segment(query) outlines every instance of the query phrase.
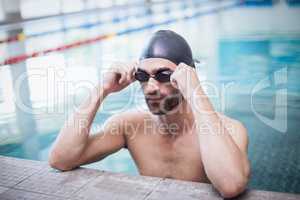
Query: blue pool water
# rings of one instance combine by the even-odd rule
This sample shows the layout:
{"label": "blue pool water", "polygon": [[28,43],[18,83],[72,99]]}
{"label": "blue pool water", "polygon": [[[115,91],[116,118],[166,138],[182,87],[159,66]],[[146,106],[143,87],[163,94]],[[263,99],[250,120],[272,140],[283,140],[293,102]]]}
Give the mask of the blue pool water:
{"label": "blue pool water", "polygon": [[[113,61],[137,60],[146,37],[158,29],[171,29],[183,35],[192,46],[195,58],[202,61],[197,67],[200,78],[214,83],[217,87],[217,94],[209,96],[217,110],[243,122],[249,132],[249,157],[251,162],[252,174],[249,184],[250,188],[285,192],[300,193],[300,135],[299,131],[300,107],[300,21],[300,8],[288,6],[284,1],[276,4],[269,4],[258,6],[237,6],[224,10],[218,10],[190,19],[153,27],[88,45],[31,59],[19,64],[0,66],[0,155],[39,160],[47,160],[50,147],[67,117],[88,93],[87,88],[101,79],[101,75]],[[28,39],[23,42],[7,44],[0,44],[0,51],[4,53],[2,59],[25,52],[31,52],[54,47],[61,44],[95,36],[104,33],[121,30],[147,23],[155,23],[158,19],[151,15],[144,18],[132,19],[85,29],[78,29],[50,34]],[[135,83],[124,91],[110,96],[105,101],[102,110],[97,113],[93,126],[94,131],[110,116],[144,103],[139,85]],[[126,150],[121,150],[102,161],[88,165],[88,167],[132,174],[138,174],[133,161]],[[49,21],[49,26],[44,27],[39,24],[32,24],[22,27],[25,33],[30,34],[56,29],[73,24],[90,22],[94,16],[81,15],[62,21],[58,18]],[[12,88],[17,85],[16,80],[22,72],[29,75],[28,81],[21,84],[18,97]],[[192,8],[184,12],[214,8],[215,4],[207,2],[198,8]],[[160,17],[167,19],[185,14],[181,12],[175,14],[171,12]],[[16,106],[14,102],[19,97],[24,105]],[[22,106],[30,109],[31,113],[23,112]]]}

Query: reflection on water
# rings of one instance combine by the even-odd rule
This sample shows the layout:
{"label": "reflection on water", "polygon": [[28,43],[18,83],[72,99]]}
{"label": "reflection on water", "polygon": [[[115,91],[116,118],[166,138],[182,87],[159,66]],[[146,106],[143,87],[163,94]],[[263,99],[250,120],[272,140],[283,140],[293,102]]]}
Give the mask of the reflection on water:
{"label": "reflection on water", "polygon": [[[249,147],[249,153],[252,169],[252,174],[249,187],[259,189],[300,193],[300,170],[299,149],[300,137],[298,130],[300,90],[300,37],[299,22],[293,19],[298,17],[300,8],[290,8],[284,4],[258,8],[247,8],[241,7],[201,17],[164,26],[157,27],[137,33],[126,35],[61,53],[30,59],[22,64],[0,67],[0,154],[10,156],[41,160],[47,160],[49,149],[65,119],[88,93],[88,89],[98,82],[102,74],[113,61],[121,61],[137,59],[146,37],[155,30],[168,28],[176,31],[184,36],[190,43],[197,59],[201,60],[204,64],[199,66],[198,72],[202,80],[207,80],[217,85],[219,97],[211,97],[216,109],[242,121],[248,129],[250,142]],[[92,36],[104,29],[116,30],[116,26],[121,29],[135,24],[135,18],[126,22],[104,25],[99,28],[60,33],[34,38],[12,45],[1,45],[0,49],[5,49],[5,55],[18,51],[30,52],[55,46],[64,42]],[[139,85],[135,83],[124,91],[110,96],[105,100],[102,110],[98,112],[93,125],[95,131],[111,115],[144,103],[143,98]],[[100,162],[88,166],[90,167],[136,174],[136,169],[127,151],[122,150]],[[26,113],[12,102],[19,98],[33,114]],[[14,88],[19,77],[17,73],[25,73],[30,77],[25,78],[21,88]],[[28,31],[43,29],[43,27],[31,25],[23,28]],[[275,23],[270,25],[274,13],[281,13]],[[254,13],[264,18],[265,21],[258,20]],[[144,22],[156,20],[150,16]],[[21,94],[16,98],[16,93]]]}

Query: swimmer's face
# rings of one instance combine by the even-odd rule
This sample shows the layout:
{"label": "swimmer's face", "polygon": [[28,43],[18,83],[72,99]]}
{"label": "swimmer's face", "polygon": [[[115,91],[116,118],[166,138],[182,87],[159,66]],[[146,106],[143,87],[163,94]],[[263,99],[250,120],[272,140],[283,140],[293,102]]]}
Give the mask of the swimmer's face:
{"label": "swimmer's face", "polygon": [[176,64],[166,59],[158,58],[149,58],[141,61],[137,69],[143,79],[144,75],[147,77],[148,73],[151,77],[146,81],[140,81],[145,97],[145,99],[149,109],[153,114],[160,115],[169,113],[178,107],[183,97],[178,89],[174,88],[171,84],[166,78],[174,71],[177,66]]}

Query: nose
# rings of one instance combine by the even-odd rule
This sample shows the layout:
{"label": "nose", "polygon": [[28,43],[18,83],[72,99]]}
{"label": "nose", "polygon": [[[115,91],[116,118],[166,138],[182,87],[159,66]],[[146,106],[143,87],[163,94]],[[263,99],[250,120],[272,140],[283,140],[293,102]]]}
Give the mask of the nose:
{"label": "nose", "polygon": [[146,95],[158,95],[159,93],[159,87],[158,84],[160,83],[153,78],[151,76],[150,78],[147,83],[146,83],[144,87],[144,91]]}

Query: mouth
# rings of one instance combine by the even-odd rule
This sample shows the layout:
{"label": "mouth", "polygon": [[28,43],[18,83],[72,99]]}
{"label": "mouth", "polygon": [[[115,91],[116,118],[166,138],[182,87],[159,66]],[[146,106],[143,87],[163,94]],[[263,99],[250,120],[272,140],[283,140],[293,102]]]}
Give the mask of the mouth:
{"label": "mouth", "polygon": [[146,101],[151,102],[157,102],[162,100],[164,98],[155,98],[157,99],[151,98],[152,99],[148,98],[147,97]]}
{"label": "mouth", "polygon": [[146,97],[146,101],[160,101],[164,99],[164,96],[158,96],[160,97],[156,96],[154,97]]}

